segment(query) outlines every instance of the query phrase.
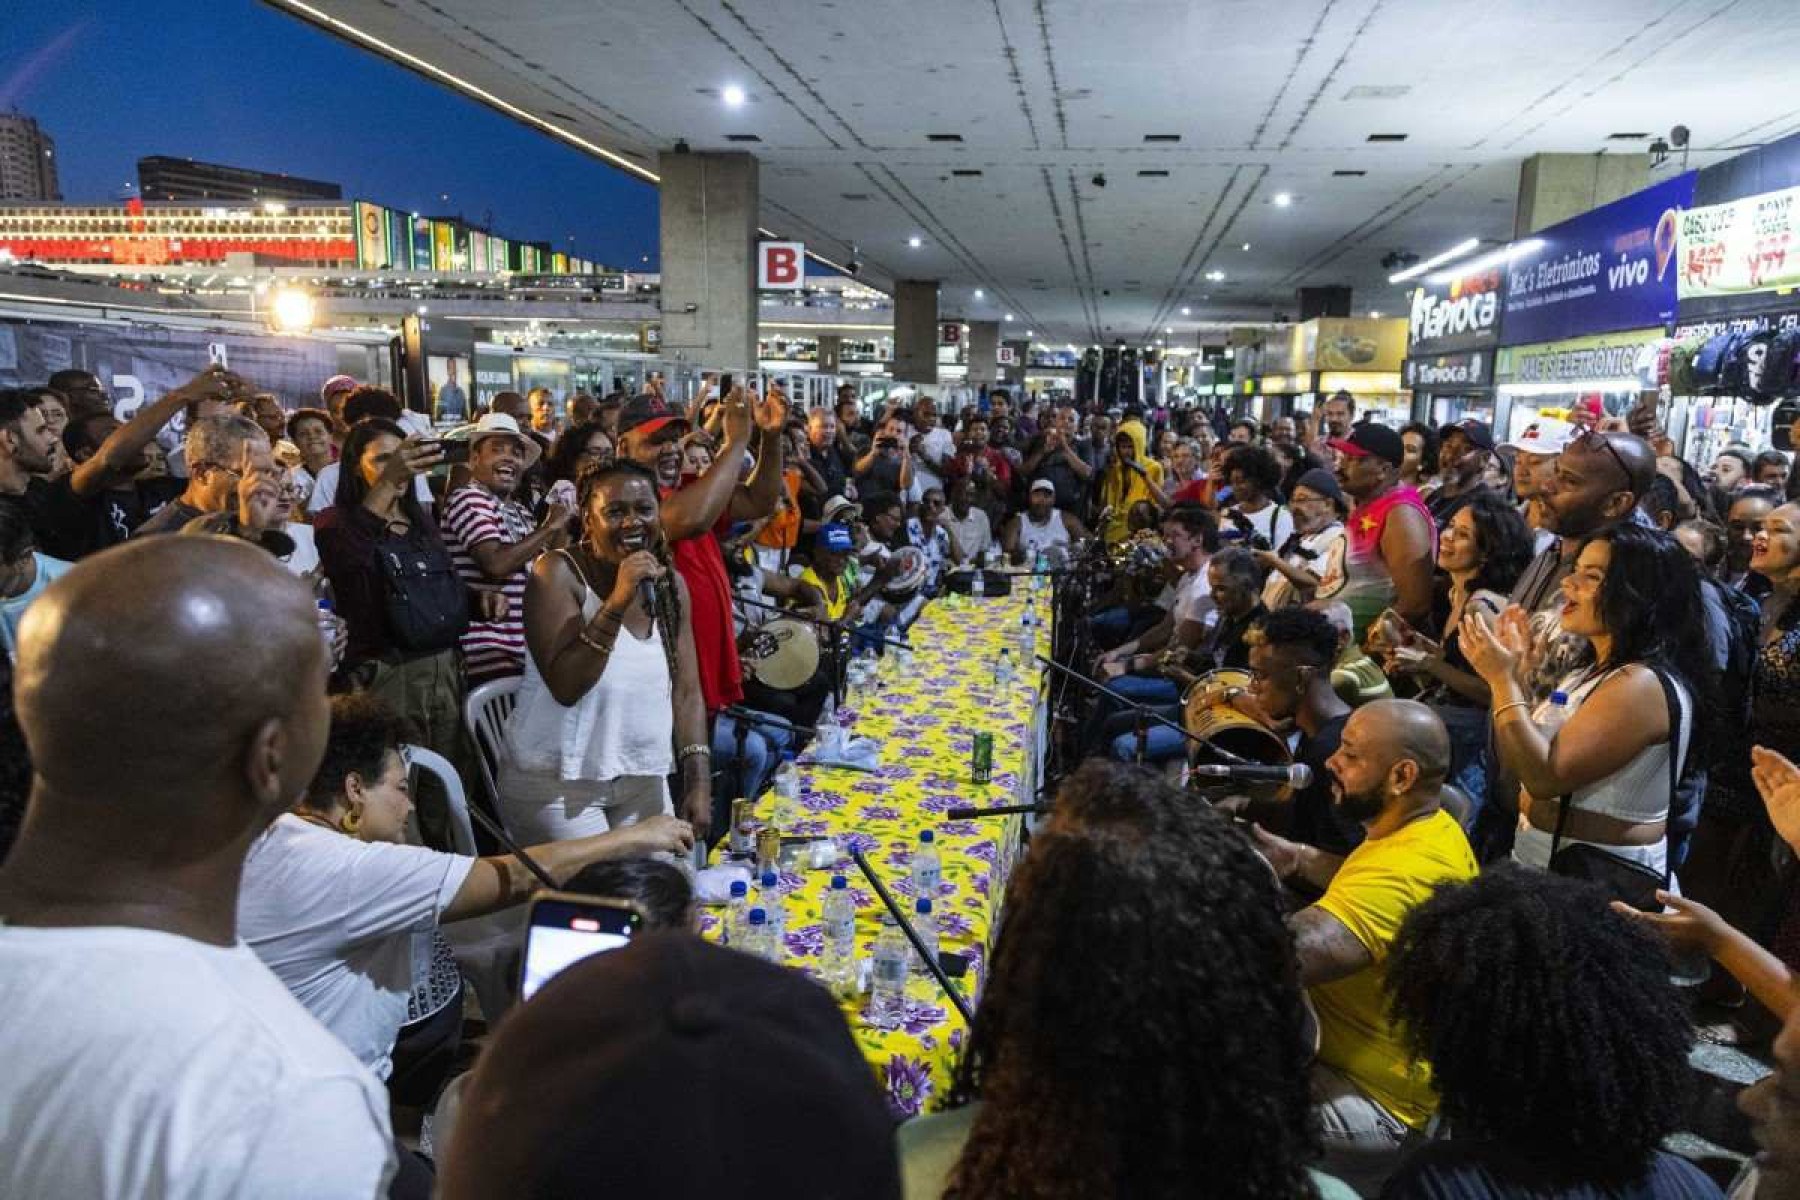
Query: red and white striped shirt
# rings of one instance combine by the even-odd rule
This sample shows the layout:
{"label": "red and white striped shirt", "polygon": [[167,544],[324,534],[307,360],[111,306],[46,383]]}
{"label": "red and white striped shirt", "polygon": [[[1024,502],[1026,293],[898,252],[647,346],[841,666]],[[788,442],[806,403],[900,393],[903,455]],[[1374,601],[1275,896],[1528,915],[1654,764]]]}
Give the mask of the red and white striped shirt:
{"label": "red and white striped shirt", "polygon": [[498,622],[471,621],[461,640],[470,686],[522,673],[526,648],[523,620],[524,598],[531,565],[523,565],[498,586],[485,575],[469,550],[485,541],[497,541],[505,545],[517,544],[536,530],[529,510],[515,501],[503,500],[478,483],[456,489],[447,499],[442,530],[461,579],[473,587],[504,592],[509,606],[505,618]]}

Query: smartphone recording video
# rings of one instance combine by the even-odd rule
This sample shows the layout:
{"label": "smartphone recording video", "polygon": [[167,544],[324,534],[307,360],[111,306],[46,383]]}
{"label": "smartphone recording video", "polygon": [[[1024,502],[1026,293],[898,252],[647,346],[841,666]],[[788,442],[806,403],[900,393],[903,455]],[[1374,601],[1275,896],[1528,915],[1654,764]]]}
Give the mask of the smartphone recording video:
{"label": "smartphone recording video", "polygon": [[520,1000],[529,1000],[550,978],[587,957],[624,947],[640,929],[644,919],[641,912],[626,900],[546,891],[538,895],[531,904],[521,965]]}

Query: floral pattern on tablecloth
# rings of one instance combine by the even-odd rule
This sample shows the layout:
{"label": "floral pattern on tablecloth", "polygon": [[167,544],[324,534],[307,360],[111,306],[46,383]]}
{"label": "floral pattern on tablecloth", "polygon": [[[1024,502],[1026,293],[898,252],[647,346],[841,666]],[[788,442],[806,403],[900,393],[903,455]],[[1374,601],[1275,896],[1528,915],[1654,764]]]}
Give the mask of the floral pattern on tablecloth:
{"label": "floral pattern on tablecloth", "polygon": [[[1014,804],[1036,785],[1036,752],[1042,736],[1042,700],[1037,669],[1019,669],[1020,678],[1004,689],[995,689],[993,665],[1005,647],[1018,667],[1020,621],[1030,604],[1040,621],[1047,619],[1048,603],[1028,594],[1021,579],[1014,595],[977,602],[962,598],[930,604],[909,637],[915,651],[903,676],[891,656],[883,662],[879,687],[855,709],[851,733],[876,738],[882,746],[878,770],[871,774],[801,765],[803,822],[794,830],[858,846],[903,907],[917,899],[909,871],[920,831],[933,830],[943,867],[935,906],[941,949],[960,954],[971,967],[956,985],[973,1002],[995,931],[1005,883],[1020,853],[1020,817],[944,822],[943,815],[950,807]],[[867,994],[842,1002],[847,1021],[898,1116],[917,1115],[947,1094],[967,1028],[934,981],[915,967],[903,1017],[892,1027],[878,1027],[866,1015]],[[818,969],[823,950],[822,904],[832,873],[845,874],[856,906],[860,955],[871,955],[884,909],[845,851],[834,869],[784,875],[785,962],[803,969]],[[994,735],[993,781],[980,787],[969,782],[974,735],[980,731]],[[723,929],[715,909],[702,917],[702,934],[717,939]],[[1040,623],[1037,653],[1047,652],[1047,631]],[[767,818],[772,795],[757,805],[758,818]]]}

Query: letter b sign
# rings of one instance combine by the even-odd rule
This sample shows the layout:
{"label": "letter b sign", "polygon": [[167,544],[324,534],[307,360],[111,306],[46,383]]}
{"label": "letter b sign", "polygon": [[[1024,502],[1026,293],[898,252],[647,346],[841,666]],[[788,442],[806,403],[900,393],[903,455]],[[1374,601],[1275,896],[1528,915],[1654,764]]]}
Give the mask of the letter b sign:
{"label": "letter b sign", "polygon": [[758,288],[764,290],[801,290],[804,286],[804,245],[800,242],[761,242],[758,249]]}

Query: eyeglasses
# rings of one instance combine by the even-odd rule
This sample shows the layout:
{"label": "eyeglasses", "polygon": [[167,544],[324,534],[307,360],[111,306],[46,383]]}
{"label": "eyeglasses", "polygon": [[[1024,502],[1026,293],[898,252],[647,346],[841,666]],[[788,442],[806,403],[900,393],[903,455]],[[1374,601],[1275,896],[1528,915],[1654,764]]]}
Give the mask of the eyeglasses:
{"label": "eyeglasses", "polygon": [[1618,467],[1628,486],[1633,482],[1633,472],[1617,449],[1603,433],[1593,429],[1588,429],[1572,440],[1572,444],[1591,448],[1595,444],[1602,446]]}

